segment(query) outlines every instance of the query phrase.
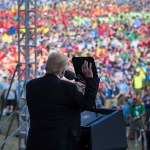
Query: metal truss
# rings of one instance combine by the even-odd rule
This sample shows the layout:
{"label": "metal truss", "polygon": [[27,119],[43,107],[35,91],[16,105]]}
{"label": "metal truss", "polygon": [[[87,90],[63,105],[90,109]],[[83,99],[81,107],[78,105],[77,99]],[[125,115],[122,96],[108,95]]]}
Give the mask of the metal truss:
{"label": "metal truss", "polygon": [[[1,150],[3,150],[5,145],[8,141],[12,137],[17,134],[19,139],[18,148],[20,150],[25,150],[26,148],[26,142],[29,125],[29,116],[26,103],[25,92],[25,87],[27,82],[31,79],[36,78],[37,66],[37,54],[36,43],[37,39],[36,28],[36,15],[37,17],[36,10],[36,0],[18,0],[18,63],[16,67],[16,71],[18,72],[18,87],[17,92],[18,90],[18,96],[17,100],[18,100],[17,106],[15,110],[5,121],[0,124],[0,127],[4,125],[9,119],[11,123],[10,124],[7,133],[4,140],[0,142]],[[15,114],[18,114],[18,127],[13,133],[9,135],[9,132],[13,122]]]}
{"label": "metal truss", "polygon": [[[25,92],[26,83],[31,79],[36,78],[37,70],[37,48],[36,50],[37,44],[36,21],[37,14],[36,13],[37,6],[36,5],[36,0],[18,0],[18,63],[16,67],[16,70],[14,74],[14,77],[17,71],[18,75],[18,81],[17,86],[18,84],[17,93],[18,97],[17,98],[18,102],[15,111],[4,121],[0,124],[0,128],[4,125],[10,120],[10,123],[6,134],[4,140],[0,142],[0,146],[1,150],[3,150],[5,146],[5,145],[14,135],[18,135],[18,149],[21,150],[25,150],[26,148],[26,142],[29,126],[29,114],[27,108],[26,101]],[[12,123],[16,115],[17,113],[18,123],[18,127],[13,133],[9,134],[10,128],[11,130]],[[1,118],[3,110],[2,111],[0,117]]]}
{"label": "metal truss", "polygon": [[[36,11],[37,7],[36,4],[36,0],[18,0],[18,64],[20,64],[20,68],[18,70],[18,107],[21,108],[24,104],[23,109],[20,109],[19,113],[18,114],[18,130],[20,127],[19,133],[19,150],[25,150],[26,148],[26,141],[29,125],[29,117],[27,108],[26,104],[25,93],[25,86],[27,82],[31,79],[36,78],[37,68],[37,52],[36,45],[37,47],[36,41],[37,43],[36,23],[36,15],[37,17]],[[24,124],[24,128],[20,128],[23,124]]]}
{"label": "metal truss", "polygon": [[[26,93],[25,86],[26,88],[26,83],[31,79],[36,78],[37,70],[37,48],[36,50],[37,44],[36,21],[37,14],[36,13],[37,6],[36,5],[36,0],[18,0],[18,63],[15,71],[13,76],[13,80],[16,72],[18,73],[18,81],[17,86],[18,84],[17,93],[18,97],[17,98],[17,105],[15,110],[14,111],[5,121],[1,122],[0,127],[4,126],[10,119],[10,123],[6,134],[4,140],[0,142],[0,146],[1,150],[3,150],[5,146],[5,145],[14,135],[18,135],[18,149],[21,150],[25,150],[26,148],[26,142],[29,126],[29,114],[27,109],[25,93]],[[13,121],[16,115],[17,114],[18,127],[15,131],[10,134],[9,133],[10,130],[12,126]],[[0,121],[2,115],[3,109],[0,116]]]}

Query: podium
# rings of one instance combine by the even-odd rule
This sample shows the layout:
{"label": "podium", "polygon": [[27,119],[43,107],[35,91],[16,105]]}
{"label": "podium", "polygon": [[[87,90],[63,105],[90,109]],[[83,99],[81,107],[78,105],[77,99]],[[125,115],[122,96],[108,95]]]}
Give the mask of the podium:
{"label": "podium", "polygon": [[81,112],[81,150],[126,150],[127,148],[127,143],[125,125],[123,116],[123,112],[121,110],[117,111],[119,110],[100,109],[96,109],[96,110],[89,111],[85,111]]}

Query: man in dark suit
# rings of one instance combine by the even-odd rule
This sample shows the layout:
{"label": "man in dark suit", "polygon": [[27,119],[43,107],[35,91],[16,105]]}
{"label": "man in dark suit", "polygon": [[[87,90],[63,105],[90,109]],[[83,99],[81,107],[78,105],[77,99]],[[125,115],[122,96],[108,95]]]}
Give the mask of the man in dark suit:
{"label": "man in dark suit", "polygon": [[26,87],[26,93],[27,103],[29,111],[30,117],[30,127],[28,135],[27,144],[27,150],[80,150],[80,109],[90,109],[95,107],[95,100],[99,83],[99,79],[97,77],[93,77],[92,65],[85,61],[82,67],[82,71],[86,79],[86,85],[84,94],[78,91],[76,85],[67,81],[61,80],[64,75],[66,69],[67,61],[67,57],[59,53],[51,53],[47,61],[46,65],[46,69],[47,73],[42,77],[29,81]]}

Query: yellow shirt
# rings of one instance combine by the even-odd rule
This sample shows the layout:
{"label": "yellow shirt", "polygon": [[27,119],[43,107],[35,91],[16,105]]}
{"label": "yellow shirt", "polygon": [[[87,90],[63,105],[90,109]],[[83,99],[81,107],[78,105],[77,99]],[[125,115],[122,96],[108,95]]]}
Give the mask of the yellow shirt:
{"label": "yellow shirt", "polygon": [[10,35],[4,34],[3,37],[2,37],[4,42],[10,44],[12,41],[12,36]]}
{"label": "yellow shirt", "polygon": [[134,88],[137,89],[141,89],[143,86],[143,79],[141,75],[137,76],[135,75],[133,78]]}
{"label": "yellow shirt", "polygon": [[135,69],[139,69],[140,73],[141,77],[142,75],[143,80],[146,79],[146,69],[142,67],[138,67]]}
{"label": "yellow shirt", "polygon": [[140,52],[136,52],[136,56],[139,58],[141,55],[141,53]]}

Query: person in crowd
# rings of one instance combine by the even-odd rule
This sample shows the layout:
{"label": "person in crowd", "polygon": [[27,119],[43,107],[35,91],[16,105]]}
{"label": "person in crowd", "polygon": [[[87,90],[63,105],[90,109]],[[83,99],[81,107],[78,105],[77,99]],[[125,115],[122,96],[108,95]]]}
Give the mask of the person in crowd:
{"label": "person in crowd", "polygon": [[[13,112],[16,105],[16,98],[17,100],[16,95],[16,89],[15,82],[13,81],[11,85],[11,83],[12,79],[12,76],[9,76],[8,78],[8,82],[6,77],[6,79],[3,80],[5,80],[3,84],[3,90],[2,92],[4,101],[3,99],[3,103],[7,105],[4,106],[3,115],[9,114]],[[10,86],[10,84],[11,86],[11,89]],[[9,87],[10,89],[9,91]]]}
{"label": "person in crowd", "polygon": [[147,123],[146,135],[147,141],[147,150],[149,150],[150,148],[150,118]]}
{"label": "person in crowd", "polygon": [[118,84],[117,82],[117,86],[119,90],[119,95],[117,95],[118,99],[118,109],[122,109],[127,97],[129,94],[129,87],[127,83],[126,82],[125,80],[124,82],[124,78],[120,78]]}
{"label": "person in crowd", "polygon": [[140,95],[142,94],[143,85],[143,81],[144,79],[142,75],[140,74],[140,70],[141,69],[137,68],[135,73],[133,77],[133,86],[135,94]]}
{"label": "person in crowd", "polygon": [[150,61],[147,65],[146,70],[146,86],[149,87],[150,87]]}
{"label": "person in crowd", "polygon": [[136,95],[135,99],[134,97],[134,101],[133,105],[130,106],[129,111],[129,116],[131,123],[131,130],[133,131],[135,140],[135,146],[137,146],[137,140],[138,138],[137,131],[139,127],[139,131],[144,138],[145,136],[145,129],[143,120],[142,119],[144,115],[145,117],[145,109],[144,105],[143,105],[139,95]]}
{"label": "person in crowd", "polygon": [[123,107],[123,114],[126,126],[126,136],[128,139],[130,135],[131,136],[130,122],[129,115],[129,110],[130,106],[134,103],[133,102],[132,96],[130,97],[128,97]]}
{"label": "person in crowd", "polygon": [[102,108],[103,107],[102,104],[102,100],[100,98],[100,91],[97,92],[96,101],[96,108]]}
{"label": "person in crowd", "polygon": [[120,67],[116,67],[116,72],[114,76],[115,76],[116,82],[119,82],[119,79],[123,78],[123,72],[122,72]]}
{"label": "person in crowd", "polygon": [[105,100],[105,105],[104,103],[105,108],[111,108],[112,104],[116,104],[117,107],[118,101],[118,97],[120,96],[119,89],[117,86],[115,81],[113,80],[110,84],[109,86],[109,83],[105,82],[104,92],[103,93],[103,97]]}
{"label": "person in crowd", "polygon": [[[146,66],[144,62],[139,62],[138,65],[139,66],[135,69],[139,69],[140,75],[142,78],[143,79],[142,84],[143,85],[142,90],[142,95],[144,95],[144,93],[146,86],[146,70],[145,66]],[[140,61],[141,61],[141,60],[140,59]]]}
{"label": "person in crowd", "polygon": [[32,80],[27,83],[26,90],[27,105],[29,110],[30,118],[30,127],[27,142],[27,150],[41,150],[41,149],[45,150],[49,149],[54,150],[75,150],[80,149],[80,109],[92,109],[96,107],[95,102],[99,84],[99,78],[93,76],[92,68],[92,64],[90,64],[86,60],[82,66],[82,72],[86,80],[86,85],[84,94],[77,90],[77,86],[73,83],[61,79],[64,75],[67,65],[68,58],[64,55],[59,53],[54,52],[49,55],[47,60],[46,67],[46,74],[42,77]]}
{"label": "person in crowd", "polygon": [[150,115],[150,87],[147,87],[146,92],[143,98],[144,106],[145,104],[146,116],[146,123],[149,119]]}
{"label": "person in crowd", "polygon": [[3,73],[4,72],[0,71],[0,98],[1,96],[3,87],[2,83],[3,79]]}
{"label": "person in crowd", "polygon": [[148,86],[146,90],[146,92],[143,98],[144,104],[145,104],[146,116],[145,122],[146,126],[146,131],[147,145],[147,150],[150,149],[150,87]]}
{"label": "person in crowd", "polygon": [[2,107],[5,107],[3,105],[5,101],[4,96],[5,93],[4,86],[5,88],[8,83],[8,75],[4,72],[2,75],[2,79],[1,83],[2,87],[1,91],[1,108],[4,110],[3,111],[3,115],[6,115],[7,111],[7,109],[5,108],[2,108]]}
{"label": "person in crowd", "polygon": [[[25,84],[26,86],[24,79],[23,81],[23,77],[20,77],[20,80],[15,83],[16,85],[16,93],[17,101],[19,101],[21,99],[25,99],[26,97],[26,96],[25,92],[26,94],[25,89]],[[20,93],[20,94],[19,95],[19,93]]]}

